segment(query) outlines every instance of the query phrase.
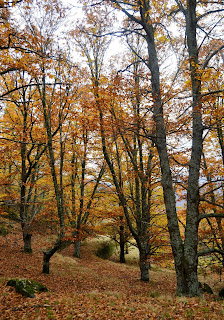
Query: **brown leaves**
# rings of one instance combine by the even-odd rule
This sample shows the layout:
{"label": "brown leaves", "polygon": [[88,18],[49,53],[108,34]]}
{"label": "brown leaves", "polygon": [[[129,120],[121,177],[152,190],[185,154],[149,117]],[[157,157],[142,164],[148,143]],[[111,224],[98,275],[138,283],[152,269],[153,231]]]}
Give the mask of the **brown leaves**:
{"label": "brown leaves", "polygon": [[[42,254],[40,248],[46,240],[41,236],[34,236],[34,254],[28,256],[21,251],[22,242],[17,232],[4,238],[0,238],[1,255],[0,262],[1,267],[0,304],[0,318],[9,320],[22,319],[74,319],[111,320],[120,319],[124,320],[163,319],[195,319],[199,320],[212,319],[222,320],[224,307],[222,301],[217,301],[210,295],[206,295],[202,298],[175,297],[175,276],[173,270],[160,270],[152,269],[150,273],[151,283],[145,283],[138,280],[139,275],[138,267],[119,264],[97,258],[93,253],[94,245],[90,241],[83,248],[83,260],[72,258],[73,248],[68,248],[52,257],[52,272],[49,276],[41,274]],[[45,293],[37,294],[34,299],[25,298],[15,292],[13,288],[5,286],[8,278],[16,276],[39,281],[46,285],[50,291]]]}

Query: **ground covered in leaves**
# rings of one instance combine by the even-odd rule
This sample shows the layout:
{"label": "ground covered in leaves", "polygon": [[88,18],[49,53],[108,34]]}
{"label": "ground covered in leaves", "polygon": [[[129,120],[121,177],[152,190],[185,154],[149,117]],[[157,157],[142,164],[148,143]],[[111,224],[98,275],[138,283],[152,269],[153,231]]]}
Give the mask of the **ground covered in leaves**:
{"label": "ground covered in leaves", "polygon": [[[17,231],[4,237],[0,236],[0,320],[12,319],[16,320],[29,319],[55,319],[66,320],[73,319],[98,320],[131,319],[135,320],[156,319],[214,319],[218,320],[224,319],[224,301],[217,298],[218,289],[224,287],[224,282],[218,282],[216,275],[210,275],[206,280],[214,290],[214,295],[205,294],[198,298],[175,297],[175,272],[154,267],[150,273],[151,282],[147,283],[139,281],[139,271],[137,266],[126,265],[98,258],[94,253],[94,241],[88,241],[82,248],[82,259],[72,258],[73,250],[72,246],[54,255],[51,261],[49,276],[42,274],[42,264],[43,254],[41,250],[45,245],[43,236],[36,235],[33,239],[33,254],[26,254],[22,252],[21,234]],[[45,284],[50,291],[36,294],[34,298],[26,298],[15,292],[14,288],[5,285],[10,278],[24,278],[34,280]]]}

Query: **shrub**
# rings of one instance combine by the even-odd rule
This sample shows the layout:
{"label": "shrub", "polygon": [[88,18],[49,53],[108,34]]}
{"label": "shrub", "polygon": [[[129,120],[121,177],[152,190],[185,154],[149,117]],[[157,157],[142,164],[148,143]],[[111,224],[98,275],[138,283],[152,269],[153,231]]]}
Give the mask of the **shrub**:
{"label": "shrub", "polygon": [[114,245],[113,243],[108,241],[103,241],[105,242],[101,242],[99,246],[96,250],[96,254],[99,258],[106,259],[107,259],[111,257],[115,249]]}

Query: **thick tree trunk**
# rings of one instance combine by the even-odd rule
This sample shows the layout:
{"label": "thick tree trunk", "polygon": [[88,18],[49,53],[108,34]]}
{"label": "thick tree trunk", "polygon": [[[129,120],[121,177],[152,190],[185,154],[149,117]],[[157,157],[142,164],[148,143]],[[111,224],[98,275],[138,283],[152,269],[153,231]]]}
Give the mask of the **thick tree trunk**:
{"label": "thick tree trunk", "polygon": [[[154,30],[150,25],[145,27],[147,31],[148,52],[150,57],[148,65],[151,72],[152,90],[154,101],[154,108],[153,113],[156,126],[156,146],[159,154],[162,177],[162,184],[168,222],[168,226],[174,258],[177,277],[177,295],[185,295],[196,296],[200,295],[199,287],[197,277],[197,270],[198,220],[199,190],[198,183],[199,179],[200,163],[202,148],[202,136],[201,101],[200,97],[201,89],[200,76],[197,71],[198,60],[197,53],[196,28],[197,23],[196,14],[196,1],[192,0],[187,0],[186,25],[187,40],[190,63],[193,103],[192,105],[193,115],[192,151],[189,172],[187,199],[187,214],[185,235],[185,239],[183,244],[180,234],[179,225],[177,216],[175,195],[173,187],[166,140],[166,130],[163,117],[163,110],[161,98],[159,67],[154,40]],[[143,16],[144,12],[142,12],[142,19],[146,19]]]}
{"label": "thick tree trunk", "polygon": [[196,29],[197,31],[197,19],[196,8],[197,2],[194,0],[187,0],[187,9],[185,14],[186,22],[186,28],[187,42],[190,66],[192,89],[192,116],[193,120],[192,141],[192,149],[189,167],[189,172],[187,194],[187,213],[185,234],[184,249],[186,272],[186,276],[188,287],[188,296],[199,296],[200,294],[197,271],[198,259],[198,236],[199,214],[199,181],[201,158],[203,146],[203,130],[202,117],[201,80],[201,75],[199,70],[198,72],[198,51]]}
{"label": "thick tree trunk", "polygon": [[[223,134],[222,123],[220,119],[217,119],[217,132],[219,143],[221,149],[223,166],[224,166],[224,139]],[[216,218],[216,220],[219,232],[221,244],[221,247],[224,253],[224,231],[221,218]],[[220,105],[222,109],[224,105],[224,100],[222,99],[221,98]],[[224,254],[222,257],[222,264],[224,268]],[[223,204],[224,202],[224,193],[223,195]],[[215,200],[214,201],[215,203]]]}
{"label": "thick tree trunk", "polygon": [[48,274],[50,273],[49,269],[50,265],[49,267],[50,263],[50,259],[52,255],[48,255],[47,253],[44,253],[43,262],[43,268],[42,273]]}
{"label": "thick tree trunk", "polygon": [[177,287],[176,294],[179,296],[199,296],[200,294],[198,278],[197,271],[197,259],[195,260],[189,261],[189,253],[185,254],[185,262],[180,265],[179,268],[176,268],[177,283]]}
{"label": "thick tree trunk", "polygon": [[[160,165],[162,174],[162,180],[161,180],[163,191],[164,200],[166,211],[167,218],[168,222],[168,228],[172,250],[174,258],[175,267],[177,279],[177,295],[186,295],[186,282],[184,268],[184,250],[180,232],[176,208],[176,204],[175,193],[173,187],[172,176],[170,168],[169,158],[167,148],[166,135],[166,131],[163,116],[163,112],[161,100],[160,91],[158,83],[155,83],[153,87],[155,92],[154,117],[156,129],[156,145],[158,152],[160,161]],[[159,78],[157,81],[159,82]]]}
{"label": "thick tree trunk", "polygon": [[110,0],[114,3],[132,20],[141,25],[145,32],[144,38],[146,39],[148,50],[148,67],[151,73],[151,79],[153,104],[153,115],[155,123],[155,141],[159,156],[162,175],[162,183],[164,200],[168,222],[168,227],[175,264],[177,279],[177,295],[184,295],[197,296],[200,294],[197,276],[197,265],[198,261],[197,254],[198,239],[199,203],[199,181],[200,165],[203,142],[202,136],[203,132],[201,103],[202,105],[201,84],[201,72],[198,67],[198,54],[199,50],[197,44],[197,27],[198,19],[196,11],[197,0],[187,0],[184,5],[181,1],[175,1],[186,18],[186,31],[187,45],[189,57],[189,66],[191,75],[192,91],[192,115],[193,121],[192,144],[192,150],[190,163],[187,196],[187,214],[185,236],[184,242],[182,242],[176,209],[176,201],[173,186],[166,140],[166,128],[163,115],[163,103],[161,99],[160,80],[159,66],[154,33],[155,31],[151,17],[151,12],[150,1],[138,1],[140,17],[133,16],[125,8],[122,1]]}
{"label": "thick tree trunk", "polygon": [[150,264],[147,258],[147,255],[145,253],[141,252],[139,252],[139,263],[141,275],[141,280],[144,281],[148,282],[149,280],[149,274]]}
{"label": "thick tree trunk", "polygon": [[[188,295],[188,289],[187,284],[186,271],[184,265],[184,261],[182,260],[177,266],[176,260],[175,263],[176,275],[177,285],[176,292],[177,296],[184,296]],[[183,260],[183,257],[182,258]]]}
{"label": "thick tree trunk", "polygon": [[161,182],[162,184],[164,200],[168,223],[168,227],[175,266],[177,277],[177,292],[179,293],[183,291],[185,287],[184,257],[183,244],[181,237],[176,209],[176,204],[175,193],[173,187],[172,177],[167,147],[166,134],[166,127],[164,123],[163,110],[163,104],[161,100],[160,79],[160,75],[159,66],[154,37],[154,30],[149,13],[150,9],[148,5],[144,2],[145,6],[140,7],[141,18],[147,35],[146,39],[147,43],[149,60],[148,61],[148,67],[151,73],[152,96],[154,104],[153,109],[153,115],[155,123],[155,141],[157,150],[159,155],[162,178]]}
{"label": "thick tree trunk", "polygon": [[24,252],[28,253],[32,253],[32,249],[31,242],[32,234],[27,232],[23,231],[23,236],[24,248]]}
{"label": "thick tree trunk", "polygon": [[200,295],[198,278],[197,273],[197,260],[194,264],[191,260],[189,263],[189,258],[188,254],[189,253],[185,254],[185,262],[180,265],[179,268],[176,268],[177,283],[177,287],[176,294],[179,296],[198,296]]}
{"label": "thick tree trunk", "polygon": [[137,243],[139,251],[139,263],[141,275],[141,280],[144,281],[149,281],[149,275],[150,263],[149,259],[150,255],[150,246],[148,237],[143,238],[145,239],[138,239]]}
{"label": "thick tree trunk", "polygon": [[79,240],[77,241],[75,241],[74,244],[74,251],[73,256],[77,258],[81,258],[81,241]]}

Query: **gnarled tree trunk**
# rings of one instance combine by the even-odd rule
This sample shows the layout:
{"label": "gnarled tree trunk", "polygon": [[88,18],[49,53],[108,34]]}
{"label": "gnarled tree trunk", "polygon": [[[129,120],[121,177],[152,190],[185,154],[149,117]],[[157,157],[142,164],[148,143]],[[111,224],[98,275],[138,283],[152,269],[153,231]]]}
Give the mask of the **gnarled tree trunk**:
{"label": "gnarled tree trunk", "polygon": [[43,268],[42,272],[46,274],[49,274],[50,272],[49,268],[50,264],[50,260],[51,258],[54,254],[55,253],[59,250],[60,246],[60,242],[56,242],[53,248],[48,249],[46,252],[43,252]]}

